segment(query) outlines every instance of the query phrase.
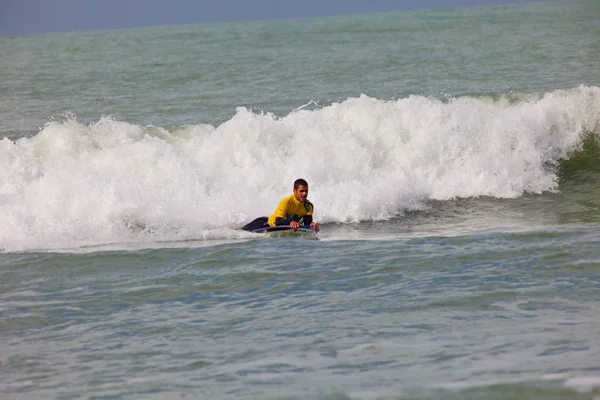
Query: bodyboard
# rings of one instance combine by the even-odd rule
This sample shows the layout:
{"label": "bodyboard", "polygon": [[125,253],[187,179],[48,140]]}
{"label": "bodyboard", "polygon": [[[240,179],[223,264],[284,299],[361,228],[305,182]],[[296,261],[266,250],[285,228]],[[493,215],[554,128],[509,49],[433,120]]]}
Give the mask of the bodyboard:
{"label": "bodyboard", "polygon": [[312,238],[316,238],[316,233],[312,227],[308,226],[301,226],[295,230],[290,227],[290,225],[278,225],[280,226],[265,227],[249,231],[250,233],[264,234],[275,237],[292,237],[296,236]]}

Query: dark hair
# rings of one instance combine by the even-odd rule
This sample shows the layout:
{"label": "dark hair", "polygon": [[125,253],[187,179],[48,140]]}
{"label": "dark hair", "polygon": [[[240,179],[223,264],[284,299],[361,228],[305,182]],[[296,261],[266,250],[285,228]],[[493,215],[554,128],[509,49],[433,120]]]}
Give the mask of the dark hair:
{"label": "dark hair", "polygon": [[304,186],[308,187],[308,183],[304,179],[300,178],[301,179],[297,179],[294,183],[294,190],[298,188],[300,186]]}

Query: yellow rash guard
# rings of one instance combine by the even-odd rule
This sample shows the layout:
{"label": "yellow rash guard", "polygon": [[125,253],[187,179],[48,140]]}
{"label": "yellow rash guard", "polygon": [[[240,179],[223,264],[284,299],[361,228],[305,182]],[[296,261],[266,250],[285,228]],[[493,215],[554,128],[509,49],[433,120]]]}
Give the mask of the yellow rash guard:
{"label": "yellow rash guard", "polygon": [[307,215],[313,215],[314,206],[307,200],[303,202],[298,201],[293,193],[292,195],[281,200],[274,214],[269,217],[268,222],[269,226],[276,226],[276,218],[287,218],[291,216],[295,216],[297,220]]}

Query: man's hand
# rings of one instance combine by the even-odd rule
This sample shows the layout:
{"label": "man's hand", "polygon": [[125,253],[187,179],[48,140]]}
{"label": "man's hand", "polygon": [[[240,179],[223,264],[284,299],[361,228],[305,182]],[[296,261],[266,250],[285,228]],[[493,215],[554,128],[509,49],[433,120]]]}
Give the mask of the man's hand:
{"label": "man's hand", "polygon": [[314,232],[319,232],[319,228],[317,224],[313,222],[309,225],[316,231]]}
{"label": "man's hand", "polygon": [[295,221],[291,221],[290,223],[290,227],[295,230],[296,230],[300,227],[299,223]]}

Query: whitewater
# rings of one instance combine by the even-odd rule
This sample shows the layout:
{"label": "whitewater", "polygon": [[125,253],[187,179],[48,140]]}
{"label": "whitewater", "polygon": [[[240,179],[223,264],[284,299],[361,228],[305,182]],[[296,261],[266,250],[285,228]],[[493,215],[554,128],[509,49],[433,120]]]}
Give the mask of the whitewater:
{"label": "whitewater", "polygon": [[388,102],[363,95],[314,110],[298,109],[281,118],[269,113],[256,114],[241,106],[230,120],[218,126],[191,125],[170,129],[132,124],[108,116],[86,126],[72,117],[45,125],[37,135],[14,142],[6,138],[1,143],[1,212],[6,218],[0,232],[0,247],[11,250],[74,247],[138,240],[161,241],[239,237],[239,233],[230,230],[259,215],[267,215],[297,177],[303,177],[311,183],[311,198],[318,206],[316,215],[321,222],[353,222],[390,219],[427,206],[427,201],[486,196],[505,199],[557,190],[556,164],[581,147],[583,133],[600,131],[600,88],[583,86],[569,90],[559,90],[538,96],[488,98],[459,97],[443,101],[416,95]]}
{"label": "whitewater", "polygon": [[[226,23],[0,37],[0,399],[169,399],[173,398],[361,400],[458,399],[598,400],[600,393],[600,136],[600,9],[597,1],[578,0],[271,21]],[[306,178],[320,231],[316,240],[264,237],[237,229],[254,218],[271,214],[297,178]]]}

